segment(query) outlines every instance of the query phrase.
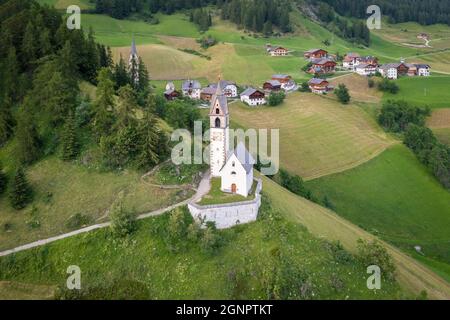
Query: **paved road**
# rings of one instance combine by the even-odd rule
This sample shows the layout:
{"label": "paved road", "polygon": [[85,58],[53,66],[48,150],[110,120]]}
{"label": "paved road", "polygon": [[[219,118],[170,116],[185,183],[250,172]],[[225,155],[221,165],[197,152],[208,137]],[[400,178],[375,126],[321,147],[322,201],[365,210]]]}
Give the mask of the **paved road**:
{"label": "paved road", "polygon": [[[0,257],[9,255],[18,252],[34,248],[41,246],[63,239],[95,230],[105,228],[110,226],[111,222],[105,222],[107,223],[98,224],[53,237],[47,239],[43,239],[11,249],[4,251],[0,252]],[[189,199],[173,205],[157,210],[147,213],[139,215],[136,219],[140,220],[160,215],[173,210],[179,207],[184,206],[191,202],[196,202],[209,192],[210,186],[210,180],[209,171],[203,176],[195,195]]]}

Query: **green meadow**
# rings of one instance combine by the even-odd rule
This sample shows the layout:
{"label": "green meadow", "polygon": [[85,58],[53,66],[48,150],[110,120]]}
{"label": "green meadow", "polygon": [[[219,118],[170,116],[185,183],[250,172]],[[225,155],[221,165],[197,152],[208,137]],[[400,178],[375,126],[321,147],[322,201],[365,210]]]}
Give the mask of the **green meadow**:
{"label": "green meadow", "polygon": [[[331,243],[313,236],[302,225],[287,220],[265,202],[258,222],[219,232],[221,245],[214,251],[206,251],[202,246],[202,240],[185,240],[175,246],[170,240],[168,232],[169,214],[138,222],[138,230],[127,238],[122,240],[113,237],[108,229],[101,230],[59,241],[43,247],[0,258],[0,283],[25,283],[29,287],[47,287],[55,293],[58,287],[65,287],[67,275],[66,270],[69,265],[78,265],[82,271],[82,290],[78,298],[91,299],[271,299],[297,297],[302,292],[301,299],[402,299],[415,297],[407,290],[400,289],[397,283],[383,278],[382,290],[367,290],[367,280],[366,266],[353,255]],[[0,298],[12,294],[0,286]]]}
{"label": "green meadow", "polygon": [[390,99],[407,101],[414,105],[424,106],[428,106],[431,108],[450,108],[450,76],[432,76],[430,77],[419,77],[411,78],[405,77],[401,78],[396,81],[400,88],[400,91],[395,95],[386,93],[383,97],[385,101]]}
{"label": "green meadow", "polygon": [[400,145],[392,147],[376,158],[354,169],[308,182],[307,186],[319,197],[329,197],[337,213],[357,225],[408,252],[413,252],[415,246],[421,246],[424,257],[422,261],[427,262],[435,260],[434,267],[445,266],[442,270],[446,274],[446,278],[450,279],[449,267],[450,263],[450,205],[450,195],[405,146]]}

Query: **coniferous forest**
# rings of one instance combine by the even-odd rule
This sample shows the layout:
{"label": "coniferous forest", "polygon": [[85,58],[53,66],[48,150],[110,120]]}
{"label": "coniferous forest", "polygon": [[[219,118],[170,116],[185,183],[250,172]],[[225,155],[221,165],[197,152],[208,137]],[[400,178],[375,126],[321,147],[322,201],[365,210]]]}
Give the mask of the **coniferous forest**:
{"label": "coniferous forest", "polygon": [[351,17],[363,18],[367,17],[366,11],[368,6],[373,5],[381,6],[382,14],[389,17],[390,22],[395,23],[399,23],[411,21],[417,22],[423,25],[429,25],[438,23],[449,24],[450,26],[450,1],[434,0],[396,0],[398,1],[382,0],[375,1],[369,0],[323,0],[321,1],[330,4],[340,15]]}

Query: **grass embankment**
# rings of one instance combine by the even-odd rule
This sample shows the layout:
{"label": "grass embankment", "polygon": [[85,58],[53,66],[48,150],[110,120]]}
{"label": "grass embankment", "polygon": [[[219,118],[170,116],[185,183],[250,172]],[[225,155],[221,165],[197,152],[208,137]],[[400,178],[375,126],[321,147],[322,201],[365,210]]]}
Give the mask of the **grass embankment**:
{"label": "grass embankment", "polygon": [[[312,235],[298,223],[287,220],[263,204],[259,221],[219,232],[222,244],[215,252],[205,251],[199,241],[179,240],[182,245],[175,252],[168,243],[169,214],[140,221],[136,232],[126,240],[117,240],[105,229],[53,243],[44,247],[23,252],[0,259],[0,280],[30,286],[65,287],[67,275],[66,270],[69,265],[78,265],[82,271],[82,291],[79,297],[91,299],[261,299],[274,298],[273,292],[280,298],[299,297],[306,299],[395,299],[415,296],[400,289],[397,284],[383,279],[382,289],[377,291],[368,290],[366,286],[366,268],[358,259],[326,241]],[[7,296],[0,285],[0,296]]]}
{"label": "grass embankment", "polygon": [[450,262],[450,239],[449,235],[450,225],[450,193],[441,186],[436,180],[406,147],[399,145],[391,148],[373,160],[354,169],[308,182],[307,186],[319,197],[327,196],[333,204],[336,210],[341,216],[407,252],[413,254],[416,246],[421,246],[424,257],[422,261],[436,268],[443,266],[440,270],[442,275],[450,280],[449,266]]}
{"label": "grass embankment", "polygon": [[0,250],[9,249],[30,242],[68,232],[74,229],[81,228],[83,225],[70,225],[69,220],[78,213],[84,216],[84,222],[90,225],[108,220],[109,209],[118,197],[123,197],[124,205],[137,213],[143,213],[155,210],[177,202],[188,197],[177,190],[164,190],[147,184],[139,179],[142,175],[129,169],[120,173],[106,172],[80,164],[63,162],[55,157],[51,157],[34,165],[27,170],[28,179],[34,191],[34,202],[23,210],[17,211],[10,206],[6,193],[0,197]]}

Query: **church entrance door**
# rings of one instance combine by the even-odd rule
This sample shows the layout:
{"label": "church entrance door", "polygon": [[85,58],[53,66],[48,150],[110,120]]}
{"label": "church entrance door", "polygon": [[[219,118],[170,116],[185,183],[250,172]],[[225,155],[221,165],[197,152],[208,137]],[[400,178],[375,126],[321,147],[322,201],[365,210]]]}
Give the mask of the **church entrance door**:
{"label": "church entrance door", "polygon": [[231,188],[232,192],[232,193],[236,193],[237,192],[237,188],[236,184],[232,184]]}

